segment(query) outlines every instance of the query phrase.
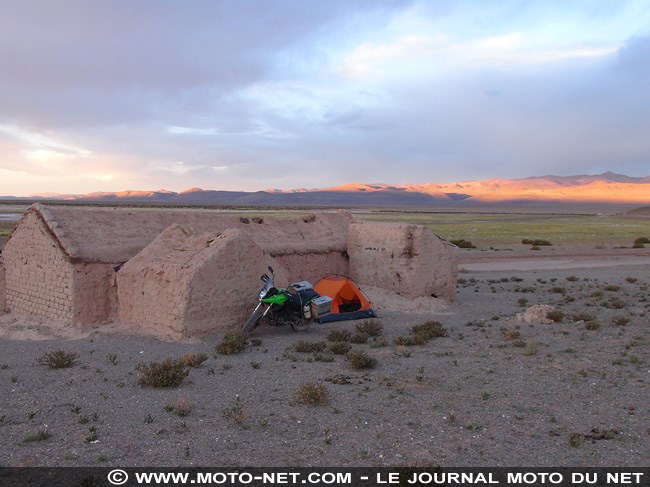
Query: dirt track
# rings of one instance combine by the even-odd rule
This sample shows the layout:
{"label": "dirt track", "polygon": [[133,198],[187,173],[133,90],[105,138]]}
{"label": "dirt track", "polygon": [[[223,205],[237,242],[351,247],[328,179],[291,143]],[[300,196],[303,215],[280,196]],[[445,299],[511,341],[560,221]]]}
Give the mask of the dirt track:
{"label": "dirt track", "polygon": [[[458,303],[435,316],[450,333],[423,346],[397,347],[391,344],[394,337],[406,333],[409,326],[431,317],[390,313],[382,317],[388,346],[353,345],[379,359],[377,368],[365,372],[355,371],[339,356],[331,363],[310,361],[311,355],[285,351],[299,340],[322,341],[336,324],[314,326],[303,334],[274,329],[260,330],[261,345],[232,356],[212,355],[216,336],[194,343],[168,343],[146,338],[91,335],[77,340],[16,341],[0,339],[0,465],[379,465],[438,464],[445,466],[480,465],[646,465],[650,449],[649,404],[648,290],[650,265],[601,269],[513,272],[472,272],[461,274]],[[187,352],[208,353],[210,358],[176,389],[154,389],[138,386],[137,363],[180,356]],[[600,328],[588,330],[584,322],[573,323],[568,317],[556,324],[516,324],[511,317],[524,309],[516,303],[523,298],[530,304],[551,303],[568,313],[585,312],[596,315]],[[330,392],[329,406],[306,406],[294,403],[296,388],[307,381],[322,382]],[[80,353],[80,364],[70,369],[51,370],[35,363],[40,354],[58,348]],[[193,404],[192,411],[183,418],[163,408],[183,396]],[[25,437],[45,428],[51,436],[44,441],[24,443]],[[235,408],[239,397],[243,419],[239,426],[224,410]],[[615,296],[624,304],[621,310],[601,306]],[[627,316],[631,321],[623,327],[612,324],[614,316]],[[4,329],[20,326],[5,315],[0,320]],[[505,332],[520,332],[522,341],[504,339]],[[329,381],[340,373],[351,383],[335,384]],[[618,291],[606,291],[606,285],[621,286]],[[32,336],[43,334],[35,323]],[[338,326],[353,329],[354,322]],[[115,366],[108,358],[115,353]],[[565,280],[574,274],[579,280]]]}

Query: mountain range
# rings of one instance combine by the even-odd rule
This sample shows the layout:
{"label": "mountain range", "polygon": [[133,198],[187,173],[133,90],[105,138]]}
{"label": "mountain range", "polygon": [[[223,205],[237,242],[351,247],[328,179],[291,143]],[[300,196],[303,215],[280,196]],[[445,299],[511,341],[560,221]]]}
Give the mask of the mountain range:
{"label": "mountain range", "polygon": [[248,206],[253,205],[276,205],[289,206],[298,205],[321,206],[419,206],[444,205],[519,204],[589,203],[650,203],[650,177],[632,177],[611,172],[595,175],[557,176],[552,175],[517,179],[491,179],[444,183],[432,183],[399,185],[381,184],[350,184],[319,189],[269,190],[253,192],[210,190],[193,188],[180,192],[163,190],[147,191],[96,192],[85,194],[39,194],[24,198],[5,196],[0,199],[27,200],[61,200],[83,202],[165,203],[171,204],[226,205]]}

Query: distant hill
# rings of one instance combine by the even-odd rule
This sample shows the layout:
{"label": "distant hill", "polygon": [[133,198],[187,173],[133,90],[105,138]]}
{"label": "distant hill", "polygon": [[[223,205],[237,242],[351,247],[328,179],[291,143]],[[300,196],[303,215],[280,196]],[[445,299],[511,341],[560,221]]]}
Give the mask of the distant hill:
{"label": "distant hill", "polygon": [[616,203],[639,204],[650,203],[650,177],[634,177],[608,172],[596,175],[556,176],[551,175],[518,179],[494,179],[401,185],[379,184],[352,184],[320,189],[269,190],[253,192],[209,190],[193,188],[178,193],[166,190],[146,191],[99,192],[80,195],[69,195],[41,194],[28,198],[0,197],[0,199],[33,199],[99,202],[150,203],[220,205],[297,206],[301,205],[322,206],[407,206],[508,204],[512,205],[562,203]]}
{"label": "distant hill", "polygon": [[650,206],[645,206],[643,207],[637,208],[629,211],[626,213],[627,215],[638,216],[646,216],[650,217]]}

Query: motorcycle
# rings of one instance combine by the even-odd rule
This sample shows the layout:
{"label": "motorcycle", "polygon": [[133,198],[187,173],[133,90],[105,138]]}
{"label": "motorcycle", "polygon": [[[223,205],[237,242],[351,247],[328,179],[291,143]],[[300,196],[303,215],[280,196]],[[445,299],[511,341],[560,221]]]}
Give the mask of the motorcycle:
{"label": "motorcycle", "polygon": [[259,293],[259,301],[254,311],[242,328],[242,333],[250,334],[252,330],[261,324],[263,319],[267,317],[270,326],[278,326],[289,325],[295,331],[304,331],[309,327],[313,320],[311,301],[320,296],[306,281],[299,284],[306,284],[307,288],[303,289],[295,283],[287,289],[276,288],[274,284],[274,276],[273,269],[269,266],[270,277],[266,274],[261,275],[261,279],[264,283]]}

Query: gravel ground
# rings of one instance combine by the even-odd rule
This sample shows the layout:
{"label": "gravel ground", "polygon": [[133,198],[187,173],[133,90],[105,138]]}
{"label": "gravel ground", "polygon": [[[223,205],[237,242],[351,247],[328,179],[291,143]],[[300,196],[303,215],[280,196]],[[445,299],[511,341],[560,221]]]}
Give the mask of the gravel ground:
{"label": "gravel ground", "polygon": [[[649,266],[543,271],[471,272],[460,274],[458,303],[434,316],[389,313],[382,317],[386,347],[374,342],[352,346],[378,358],[377,368],[357,372],[339,355],[334,362],[313,361],[313,356],[286,350],[300,340],[325,341],[331,328],[355,329],[355,322],[313,326],[300,335],[288,329],[260,329],[255,336],[263,342],[236,355],[214,355],[218,335],[190,343],[168,343],[149,338],[114,336],[94,333],[77,340],[16,341],[0,338],[0,466],[118,465],[123,466],[369,466],[373,465],[513,466],[644,466],[650,459],[650,435]],[[138,385],[137,363],[180,357],[188,352],[209,354],[208,361],[191,371],[179,388],[155,389]],[[449,334],[421,346],[394,347],[393,338],[407,333],[410,326],[431,319],[442,322]],[[553,304],[565,313],[562,323],[518,324],[513,316],[533,304]],[[296,402],[296,389],[306,382],[321,382],[328,389],[328,405],[306,406]],[[59,348],[80,354],[77,366],[53,371],[37,362],[38,356]],[[185,417],[164,409],[182,397],[193,406]],[[569,316],[580,311],[596,316],[599,328],[572,320]],[[625,326],[614,325],[612,318],[622,316],[631,319]],[[48,431],[42,441],[24,441],[40,431]],[[348,384],[333,383],[331,378],[343,376]]]}

